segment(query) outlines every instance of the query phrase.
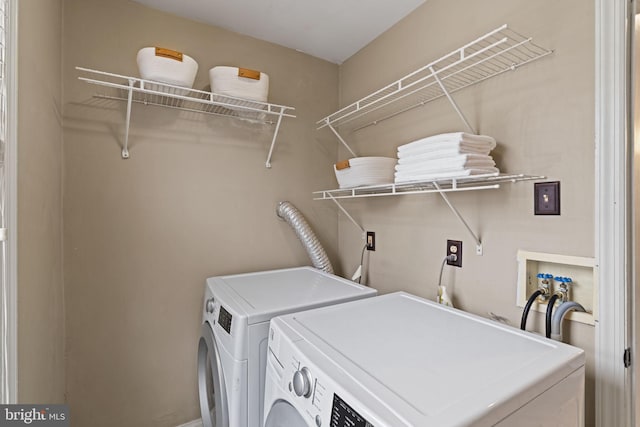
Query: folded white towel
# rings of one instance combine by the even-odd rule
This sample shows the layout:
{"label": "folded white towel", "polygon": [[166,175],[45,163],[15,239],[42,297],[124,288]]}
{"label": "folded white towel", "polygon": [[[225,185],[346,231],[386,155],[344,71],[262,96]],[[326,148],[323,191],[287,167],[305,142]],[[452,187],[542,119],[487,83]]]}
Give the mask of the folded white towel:
{"label": "folded white towel", "polygon": [[487,170],[493,172],[495,168],[490,166],[482,167],[458,168],[454,167],[450,168],[443,168],[436,170],[410,171],[403,171],[394,173],[394,177],[407,178],[416,177],[420,177],[428,175],[436,175],[442,173],[466,173],[467,170]]}
{"label": "folded white towel", "polygon": [[465,168],[476,167],[490,167],[495,166],[495,162],[492,157],[487,155],[467,154],[463,154],[455,156],[445,157],[438,159],[421,159],[404,163],[399,163],[395,168],[396,171],[428,170],[455,167]]}
{"label": "folded white towel", "polygon": [[498,176],[499,170],[494,167],[489,167],[487,168],[478,168],[461,170],[445,171],[437,173],[419,174],[413,174],[403,175],[396,173],[395,179],[395,183],[401,183],[425,181],[432,181],[442,179],[457,178],[461,178],[478,175]]}
{"label": "folded white towel", "polygon": [[406,164],[452,157],[454,156],[466,154],[488,156],[491,150],[489,147],[476,148],[458,144],[441,149],[431,150],[433,149],[412,150],[404,153],[398,152],[398,164]]}
{"label": "folded white towel", "polygon": [[492,162],[472,162],[466,165],[462,166],[453,163],[446,165],[442,165],[437,167],[433,166],[429,167],[419,167],[419,166],[407,168],[397,168],[395,173],[406,174],[418,174],[423,175],[429,173],[436,173],[446,171],[450,171],[470,169],[487,168],[491,168],[495,166],[495,162],[491,161]]}
{"label": "folded white towel", "polygon": [[412,145],[411,147],[402,149],[398,148],[398,157],[403,158],[409,156],[420,155],[448,149],[457,149],[464,153],[471,153],[488,154],[495,146],[495,144],[484,142],[456,141],[442,141],[433,143]]}
{"label": "folded white towel", "polygon": [[482,135],[476,135],[463,132],[456,132],[452,133],[448,133],[435,135],[419,139],[415,141],[397,147],[400,151],[414,147],[415,145],[432,144],[442,142],[458,142],[487,143],[495,146],[496,141],[493,137]]}
{"label": "folded white towel", "polygon": [[421,139],[398,147],[399,156],[410,154],[415,154],[445,149],[455,147],[457,144],[468,149],[479,150],[491,150],[496,147],[496,142],[494,138],[487,136],[469,134],[461,132],[437,135]]}

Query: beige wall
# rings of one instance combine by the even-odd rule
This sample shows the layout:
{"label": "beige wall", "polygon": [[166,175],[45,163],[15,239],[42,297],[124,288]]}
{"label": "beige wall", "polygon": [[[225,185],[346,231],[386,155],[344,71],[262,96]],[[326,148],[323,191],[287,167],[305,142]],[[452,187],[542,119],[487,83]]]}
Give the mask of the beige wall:
{"label": "beige wall", "polygon": [[63,403],[65,398],[63,281],[62,270],[62,127],[60,114],[62,93],[61,64],[62,1],[20,0],[19,4],[18,113],[18,356],[18,401],[26,403]]}
{"label": "beige wall", "polygon": [[[327,202],[312,202],[310,191],[335,186],[330,163],[345,156],[327,130],[316,132],[314,122],[337,107],[339,87],[341,105],[350,102],[505,22],[556,52],[552,56],[464,91],[455,97],[479,132],[496,136],[500,145],[494,154],[502,171],[541,174],[562,182],[562,217],[534,217],[531,182],[505,186],[499,190],[449,196],[484,240],[484,256],[475,256],[473,242],[437,195],[353,201],[344,204],[366,228],[377,232],[377,252],[369,254],[369,283],[383,292],[406,290],[432,299],[447,237],[465,241],[463,270],[446,269],[444,278],[458,307],[483,315],[491,311],[517,324],[522,310],[515,306],[516,250],[521,249],[586,256],[594,256],[593,7],[577,0],[557,2],[431,0],[340,67],[330,64],[281,47],[157,12],[128,1],[64,0],[64,232],[67,371],[67,391],[75,426],[173,426],[197,417],[195,359],[204,278],[212,275],[305,264],[306,256],[290,229],[273,214],[276,202],[288,198],[300,208],[316,230],[339,272],[351,273],[358,263],[362,241],[357,230]],[[284,122],[270,171],[263,168],[270,139],[268,131],[227,119],[134,105],[130,142],[131,158],[123,161],[119,154],[124,118],[124,104],[98,103],[90,97],[96,89],[77,80],[76,65],[136,76],[135,54],[140,47],[157,44],[187,52],[201,64],[195,88],[206,88],[208,68],[215,65],[241,65],[266,71],[271,77],[271,101],[296,106],[298,118]],[[396,146],[420,136],[463,128],[447,103],[442,100],[346,138],[363,154],[394,155]],[[566,331],[572,342],[588,351],[587,425],[593,425],[593,328],[572,323]],[[540,329],[541,317],[533,314],[530,323]]]}
{"label": "beige wall", "polygon": [[[635,19],[635,50],[634,65],[635,69],[634,84],[634,145],[634,165],[640,165],[640,58],[640,15],[636,14]],[[637,184],[634,190],[634,205],[635,215],[634,219],[636,248],[640,238],[640,195]],[[640,413],[640,375],[634,375],[635,408],[636,418]],[[639,333],[640,329],[640,313],[634,312],[634,351],[640,348],[638,344],[640,337]],[[639,277],[636,274],[636,280],[635,284],[636,290],[634,294],[635,300],[635,307],[640,307]],[[634,184],[640,182],[640,168],[636,166],[634,169]],[[640,252],[635,248],[635,266],[640,265]]]}
{"label": "beige wall", "polygon": [[[534,38],[538,44],[556,50],[551,56],[458,93],[454,96],[467,117],[480,133],[494,136],[500,144],[493,154],[503,172],[547,175],[549,181],[561,181],[562,215],[557,217],[533,216],[533,183],[506,184],[499,190],[454,194],[448,196],[483,240],[484,256],[476,256],[474,241],[437,195],[409,196],[348,201],[344,205],[365,228],[376,232],[377,249],[369,255],[369,284],[383,292],[404,290],[433,299],[447,239],[464,240],[463,269],[446,268],[443,279],[459,308],[485,316],[490,312],[509,318],[512,325],[519,325],[521,309],[516,306],[517,249],[593,257],[594,250],[594,12],[592,3],[577,0],[561,1],[494,0],[478,2],[458,0],[430,0],[340,67],[341,106],[349,103],[505,23],[517,31]],[[375,126],[345,136],[360,155],[395,155],[396,146],[427,135],[462,130],[463,124],[447,102],[442,99]],[[594,424],[594,336],[592,327],[568,321],[567,333],[571,343],[585,349],[587,354],[587,425]],[[358,264],[362,243],[358,230],[342,215],[339,224],[340,267],[350,271]],[[528,323],[540,331],[542,316],[535,314]],[[339,159],[348,155],[341,149]]]}
{"label": "beige wall", "polygon": [[[291,50],[191,21],[180,19],[125,0],[64,0],[64,57],[65,177],[64,213],[68,396],[75,426],[174,426],[199,417],[196,387],[196,352],[202,316],[201,305],[206,276],[309,264],[307,256],[291,229],[274,215],[277,201],[290,200],[302,211],[335,261],[337,249],[337,220],[332,207],[312,202],[311,190],[333,186],[329,171],[338,151],[334,144],[321,140],[324,136],[315,131],[315,121],[338,105],[338,66]],[[91,98],[96,88],[77,80],[76,65],[127,75],[138,75],[135,57],[139,48],[158,45],[183,51],[198,60],[200,67],[194,87],[202,89],[208,85],[208,70],[215,65],[236,65],[262,70],[271,76],[271,102],[294,106],[298,118],[284,120],[270,170],[264,166],[273,130],[229,119],[135,105],[132,118],[129,160],[120,159],[125,104],[96,104]]]}

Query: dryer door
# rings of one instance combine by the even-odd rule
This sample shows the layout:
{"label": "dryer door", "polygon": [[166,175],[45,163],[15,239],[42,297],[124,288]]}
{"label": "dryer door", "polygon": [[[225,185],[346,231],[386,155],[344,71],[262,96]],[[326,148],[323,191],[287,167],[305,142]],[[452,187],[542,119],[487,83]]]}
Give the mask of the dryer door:
{"label": "dryer door", "polygon": [[203,427],[227,427],[229,424],[228,411],[228,404],[222,368],[218,348],[212,330],[206,322],[202,327],[198,350],[198,383],[200,404]]}
{"label": "dryer door", "polygon": [[265,423],[265,427],[308,427],[308,425],[298,411],[289,403],[280,399],[274,404],[269,412]]}

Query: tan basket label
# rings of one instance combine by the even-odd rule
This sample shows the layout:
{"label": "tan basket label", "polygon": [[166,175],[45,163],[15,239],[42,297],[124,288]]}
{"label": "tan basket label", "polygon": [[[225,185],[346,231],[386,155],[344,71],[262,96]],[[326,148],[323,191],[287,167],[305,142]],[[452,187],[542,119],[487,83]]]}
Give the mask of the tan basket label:
{"label": "tan basket label", "polygon": [[244,68],[238,68],[238,76],[256,80],[260,80],[260,75],[261,75],[260,71],[253,70]]}
{"label": "tan basket label", "polygon": [[339,162],[335,164],[336,170],[341,170],[345,169],[350,168],[350,164],[348,159]]}
{"label": "tan basket label", "polygon": [[166,58],[175,60],[181,62],[183,61],[183,53],[169,49],[159,47],[155,47],[155,55],[158,56]]}

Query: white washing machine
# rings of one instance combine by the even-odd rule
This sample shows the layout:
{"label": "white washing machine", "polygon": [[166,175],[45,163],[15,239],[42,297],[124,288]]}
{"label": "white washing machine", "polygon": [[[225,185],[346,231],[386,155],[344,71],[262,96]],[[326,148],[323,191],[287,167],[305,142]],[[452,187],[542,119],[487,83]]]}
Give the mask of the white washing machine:
{"label": "white washing machine", "polygon": [[404,293],[395,293],[365,300],[274,318],[271,323],[265,392],[265,427],[425,427],[500,426],[501,427],[584,426],[584,350],[522,331]]}
{"label": "white washing machine", "polygon": [[204,427],[257,427],[262,424],[264,384],[269,323],[272,317],[297,311],[350,301],[376,295],[375,290],[310,267],[303,267],[281,270],[207,278],[205,290],[203,323],[198,351],[198,376],[201,413]]}

